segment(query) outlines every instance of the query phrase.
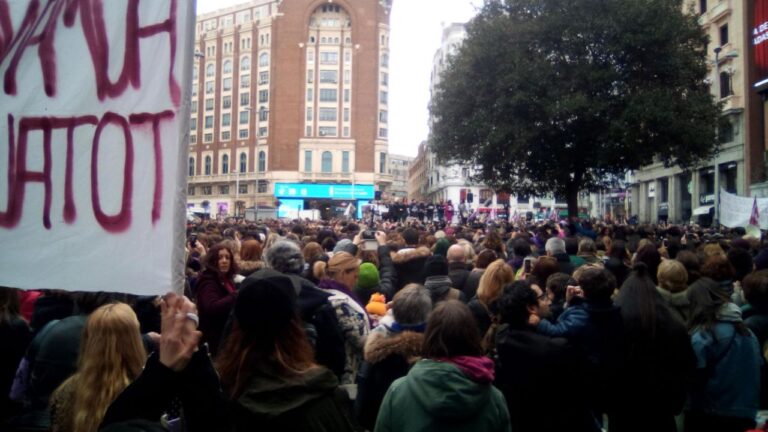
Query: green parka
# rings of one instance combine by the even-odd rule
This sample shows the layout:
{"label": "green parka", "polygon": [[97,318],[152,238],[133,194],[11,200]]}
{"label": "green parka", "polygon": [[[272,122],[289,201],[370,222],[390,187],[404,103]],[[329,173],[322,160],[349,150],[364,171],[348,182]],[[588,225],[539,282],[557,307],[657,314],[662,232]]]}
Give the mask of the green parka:
{"label": "green parka", "polygon": [[501,392],[490,384],[483,384],[472,381],[454,364],[425,359],[417,362],[406,376],[395,381],[390,387],[382,403],[374,432],[438,431],[442,432],[463,431],[511,431],[510,421],[505,399]]}

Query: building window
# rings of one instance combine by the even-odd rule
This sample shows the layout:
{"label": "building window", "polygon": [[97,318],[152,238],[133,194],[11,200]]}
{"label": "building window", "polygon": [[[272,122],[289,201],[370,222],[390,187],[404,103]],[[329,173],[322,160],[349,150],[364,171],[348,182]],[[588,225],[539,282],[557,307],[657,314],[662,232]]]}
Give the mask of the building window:
{"label": "building window", "polygon": [[262,85],[268,84],[269,80],[269,72],[260,72],[259,75],[259,84]]}
{"label": "building window", "polygon": [[198,109],[198,102],[193,100],[190,106],[191,112],[193,114],[197,113]]}
{"label": "building window", "polygon": [[320,128],[319,126],[319,135],[321,136],[328,137],[332,137],[337,136],[337,129],[338,128],[334,127],[321,126]]}
{"label": "building window", "polygon": [[250,94],[248,93],[241,93],[240,96],[240,106],[248,106],[249,104]]}
{"label": "building window", "polygon": [[331,83],[335,84],[338,83],[338,71],[332,70],[320,70],[320,83]]}
{"label": "building window", "polygon": [[699,0],[700,14],[704,14],[707,10],[707,0]]}
{"label": "building window", "polygon": [[225,61],[223,64],[223,73],[227,74],[232,72],[232,61],[230,60],[225,60]]}
{"label": "building window", "polygon": [[389,57],[387,53],[383,53],[381,56],[381,66],[386,68],[387,67],[389,66]]}
{"label": "building window", "polygon": [[266,127],[260,127],[258,130],[258,136],[264,137],[268,135],[268,128]]}
{"label": "building window", "polygon": [[205,110],[208,111],[212,111],[214,108],[214,99],[210,98],[209,98],[205,100]]}
{"label": "building window", "polygon": [[728,24],[725,24],[719,28],[720,42],[720,46],[722,46],[726,45],[729,41],[729,39]]}
{"label": "building window", "polygon": [[250,87],[250,75],[242,75],[240,78],[240,87],[241,89],[245,89]]}
{"label": "building window", "polygon": [[312,151],[308,150],[304,152],[304,171],[307,172],[311,172],[312,170]]}
{"label": "building window", "polygon": [[268,121],[269,116],[269,112],[263,105],[259,110],[259,121],[261,122]]}
{"label": "building window", "polygon": [[379,128],[379,137],[382,138],[387,138],[388,130],[385,128]]}
{"label": "building window", "polygon": [[386,173],[386,165],[387,155],[385,152],[381,152],[380,155],[380,167],[379,172],[382,173]]}
{"label": "building window", "polygon": [[380,94],[380,103],[383,105],[387,105],[388,103],[388,92],[386,91],[381,91]]}
{"label": "building window", "polygon": [[313,90],[312,88],[308,88],[307,91],[307,100],[308,102],[312,102],[314,98],[313,94]]}
{"label": "building window", "polygon": [[345,89],[344,92],[344,102],[349,103],[350,101],[350,91],[349,89]]}
{"label": "building window", "polygon": [[343,121],[345,122],[349,122],[350,120],[350,109],[348,108],[344,108],[343,115]]}
{"label": "building window", "polygon": [[344,173],[348,173],[349,171],[349,151],[343,151],[342,154],[342,172]]}
{"label": "building window", "polygon": [[215,66],[213,63],[206,65],[206,77],[210,77],[214,76],[215,72]]}
{"label": "building window", "polygon": [[345,51],[345,63],[348,64],[351,62],[351,52],[349,51]]}
{"label": "building window", "polygon": [[382,110],[381,110],[379,114],[379,121],[382,123],[388,123],[388,111]]}
{"label": "building window", "polygon": [[720,72],[720,97],[723,98],[733,95],[731,84],[731,75],[726,72]]}
{"label": "building window", "polygon": [[205,128],[212,128],[213,126],[213,116],[205,116]]}
{"label": "building window", "polygon": [[222,158],[222,174],[228,174],[229,172],[229,158],[227,154],[224,154]]}
{"label": "building window", "polygon": [[241,129],[238,131],[238,135],[239,139],[247,139],[249,135],[249,133],[248,129]]}
{"label": "building window", "polygon": [[195,175],[195,159],[192,157],[190,157],[188,161],[188,174],[190,177]]}
{"label": "building window", "polygon": [[203,195],[212,195],[212,186],[208,185],[202,187],[202,191]]}
{"label": "building window", "polygon": [[232,99],[231,96],[224,96],[222,100],[222,107],[225,109],[231,108],[232,103]]}
{"label": "building window", "polygon": [[197,120],[196,118],[192,118],[190,122],[190,129],[191,131],[195,131],[197,128]]}
{"label": "building window", "polygon": [[249,112],[247,111],[240,111],[239,116],[239,124],[242,125],[248,124],[249,120]]}
{"label": "building window", "polygon": [[195,144],[196,142],[196,135],[190,135],[190,144]]}
{"label": "building window", "polygon": [[250,69],[251,64],[250,63],[250,57],[246,56],[242,58],[240,66],[240,70],[243,71],[249,71]]}
{"label": "building window", "polygon": [[259,93],[259,103],[267,103],[269,100],[269,91],[267,90],[260,90]]}
{"label": "building window", "polygon": [[205,158],[204,173],[206,175],[211,175],[211,171],[212,165],[211,167],[212,161],[212,160],[210,156],[206,156]]}
{"label": "building window", "polygon": [[192,196],[196,195],[195,194],[195,186],[193,185],[189,185],[188,188],[187,195]]}
{"label": "building window", "polygon": [[312,136],[312,126],[306,126],[306,131],[305,135],[308,136]]}
{"label": "building window", "polygon": [[206,89],[206,94],[212,94],[214,91],[214,82],[212,81],[208,81],[205,83]]}
{"label": "building window", "polygon": [[226,127],[231,125],[231,114],[227,113],[226,113],[222,115],[222,126]]}
{"label": "building window", "polygon": [[719,141],[722,143],[728,143],[734,141],[734,129],[732,124],[729,122],[721,127],[718,132]]}
{"label": "building window", "polygon": [[307,108],[306,111],[306,120],[308,121],[312,121],[313,119],[313,109],[311,108]]}
{"label": "building window", "polygon": [[259,66],[261,67],[265,67],[269,65],[269,55],[266,53],[262,53],[259,57]]}
{"label": "building window", "polygon": [[222,131],[221,136],[221,140],[224,141],[230,141],[231,139],[231,132],[229,131]]}
{"label": "building window", "polygon": [[238,192],[241,194],[247,194],[248,192],[248,184],[246,183],[241,183],[240,185],[239,183]]}
{"label": "building window", "polygon": [[219,194],[222,195],[228,195],[229,193],[229,185],[222,185],[220,186],[219,187]]}
{"label": "building window", "polygon": [[325,65],[337,65],[338,63],[338,56],[339,56],[338,52],[329,52],[321,51],[320,56],[320,64]]}
{"label": "building window", "polygon": [[312,63],[314,63],[314,50],[310,49],[307,52],[307,62],[311,64]]}
{"label": "building window", "polygon": [[314,82],[314,70],[312,69],[308,69],[307,72],[307,83],[311,83],[310,84]]}
{"label": "building window", "polygon": [[350,128],[346,126],[343,129],[343,136],[345,137],[349,137],[350,135]]}
{"label": "building window", "polygon": [[225,78],[223,79],[222,90],[225,91],[231,91],[232,87],[232,78]]}
{"label": "building window", "polygon": [[350,70],[345,70],[344,73],[344,83],[346,84],[350,84],[351,78],[351,74]]}
{"label": "building window", "polygon": [[257,184],[257,193],[267,193],[267,185],[268,185],[267,181],[263,180],[259,180]]}
{"label": "building window", "polygon": [[332,162],[332,154],[330,151],[326,151],[322,153],[321,162],[321,172],[325,173],[329,173],[332,172],[333,165]]}
{"label": "building window", "polygon": [[247,171],[247,157],[246,153],[242,153],[240,154],[239,167],[240,168],[239,172],[244,173]]}
{"label": "building window", "polygon": [[386,86],[388,86],[388,73],[384,72],[381,72],[381,85]]}
{"label": "building window", "polygon": [[319,111],[319,121],[337,121],[337,112],[336,108],[320,108]]}
{"label": "building window", "polygon": [[258,157],[258,172],[262,172],[266,171],[266,155],[264,151],[260,151]]}
{"label": "building window", "polygon": [[211,133],[207,133],[205,134],[204,135],[204,142],[209,143],[213,141],[213,134]]}
{"label": "building window", "polygon": [[335,89],[320,89],[320,102],[336,102],[337,100],[337,90]]}

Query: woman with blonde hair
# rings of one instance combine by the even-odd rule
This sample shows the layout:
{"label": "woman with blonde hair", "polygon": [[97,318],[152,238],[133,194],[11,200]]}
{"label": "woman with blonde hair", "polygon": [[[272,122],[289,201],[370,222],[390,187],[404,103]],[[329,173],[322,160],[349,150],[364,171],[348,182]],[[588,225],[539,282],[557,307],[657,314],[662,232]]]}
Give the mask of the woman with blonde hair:
{"label": "woman with blonde hair", "polygon": [[61,384],[53,394],[51,400],[52,432],[87,432],[96,431],[110,405],[117,397],[141,372],[147,357],[141,338],[139,322],[133,310],[123,302],[101,306],[88,317],[81,341],[77,372]]}
{"label": "woman with blonde hair", "polygon": [[485,335],[493,322],[496,314],[495,302],[503,293],[503,287],[514,280],[514,272],[512,268],[501,259],[497,259],[488,266],[480,279],[478,289],[475,297],[470,301],[468,305],[474,316],[481,337]]}

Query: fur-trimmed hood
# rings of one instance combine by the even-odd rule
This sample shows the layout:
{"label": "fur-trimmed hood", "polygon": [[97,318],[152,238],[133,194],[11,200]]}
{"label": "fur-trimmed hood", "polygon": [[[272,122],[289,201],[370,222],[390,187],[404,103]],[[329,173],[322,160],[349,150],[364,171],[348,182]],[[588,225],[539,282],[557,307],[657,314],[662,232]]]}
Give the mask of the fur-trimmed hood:
{"label": "fur-trimmed hood", "polygon": [[432,254],[429,248],[423,246],[414,249],[410,249],[391,253],[393,264],[398,265],[404,264],[408,262],[420,259],[425,259]]}
{"label": "fur-trimmed hood", "polygon": [[262,261],[252,261],[238,260],[237,264],[238,268],[238,273],[244,276],[248,276],[256,271],[261,269],[265,267],[265,263]]}
{"label": "fur-trimmed hood", "polygon": [[402,331],[404,332],[388,335],[384,332],[373,332],[369,335],[364,348],[364,357],[367,362],[374,364],[382,361],[391,355],[398,355],[407,359],[409,363],[414,363],[421,358],[421,354],[423,338],[423,334],[411,331]]}

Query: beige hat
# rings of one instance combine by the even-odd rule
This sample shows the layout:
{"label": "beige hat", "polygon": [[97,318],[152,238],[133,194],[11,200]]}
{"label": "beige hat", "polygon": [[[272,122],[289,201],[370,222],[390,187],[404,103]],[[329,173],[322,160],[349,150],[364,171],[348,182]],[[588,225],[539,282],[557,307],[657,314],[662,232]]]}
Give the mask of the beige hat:
{"label": "beige hat", "polygon": [[333,273],[340,271],[344,271],[356,268],[360,268],[361,260],[356,258],[352,255],[347,252],[336,252],[333,256],[329,261],[327,266],[329,271]]}

